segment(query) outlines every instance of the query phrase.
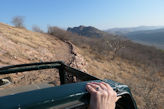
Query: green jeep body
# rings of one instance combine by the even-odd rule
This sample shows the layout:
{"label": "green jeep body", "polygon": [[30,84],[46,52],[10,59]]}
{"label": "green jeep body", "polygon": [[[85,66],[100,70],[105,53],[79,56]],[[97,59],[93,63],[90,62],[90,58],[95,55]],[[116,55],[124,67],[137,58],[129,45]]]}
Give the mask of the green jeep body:
{"label": "green jeep body", "polygon": [[[8,94],[0,97],[0,109],[86,109],[89,103],[90,95],[86,90],[85,87],[88,82],[94,81],[99,82],[103,81],[109,84],[116,91],[118,96],[122,96],[122,98],[117,101],[116,105],[116,109],[137,109],[137,107],[135,101],[132,96],[130,90],[127,85],[124,85],[114,81],[110,80],[100,80],[100,79],[90,75],[86,73],[73,68],[66,65],[62,62],[58,61],[59,62],[47,62],[37,63],[25,64],[9,66],[0,68],[0,74],[7,74],[20,72],[37,70],[48,69],[56,68],[59,70],[60,80],[61,85],[60,86],[52,87],[45,87],[41,89],[37,89],[31,90],[15,93]],[[78,82],[73,81],[73,77],[77,78]],[[69,82],[72,81],[72,83]],[[69,79],[68,77],[69,74]]]}

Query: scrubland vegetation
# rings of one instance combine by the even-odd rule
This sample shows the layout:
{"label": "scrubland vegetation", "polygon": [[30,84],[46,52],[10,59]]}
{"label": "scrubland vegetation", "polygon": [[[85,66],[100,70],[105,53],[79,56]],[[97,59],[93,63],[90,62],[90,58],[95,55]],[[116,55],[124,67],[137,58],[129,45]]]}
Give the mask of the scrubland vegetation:
{"label": "scrubland vegetation", "polygon": [[[65,41],[69,41],[75,45],[79,49],[79,53],[83,56],[86,62],[88,63],[86,68],[88,73],[102,79],[111,79],[128,85],[130,88],[139,108],[140,109],[163,109],[164,94],[164,85],[163,87],[164,79],[164,54],[163,50],[159,50],[153,47],[141,45],[141,44],[134,43],[126,39],[117,36],[111,35],[100,37],[101,38],[80,36],[67,31],[61,29],[57,27],[48,27],[48,34],[42,34],[42,30],[38,26],[34,26],[33,30],[34,32],[29,31],[24,28],[19,28],[11,27],[7,25],[1,24],[0,27],[1,52],[3,59],[0,59],[0,63],[3,65],[23,63],[29,62],[48,61],[53,61],[63,59],[63,61],[67,61],[72,57],[65,55],[69,55],[69,48],[65,42]],[[24,78],[30,79],[30,75],[26,75]],[[34,76],[30,81],[38,77]],[[9,54],[2,53],[3,51]],[[49,78],[48,76],[45,78]]]}
{"label": "scrubland vegetation", "polygon": [[98,78],[103,78],[112,79],[123,83],[129,85],[136,100],[138,105],[139,109],[162,109],[164,98],[163,94],[164,92],[163,81],[164,83],[164,54],[162,51],[155,48],[154,47],[146,46],[140,44],[134,43],[128,40],[124,39],[111,35],[102,37],[102,38],[92,38],[76,35],[78,34],[72,34],[72,33],[61,29],[57,27],[49,27],[48,30],[48,34],[50,34],[64,41],[69,41],[76,45],[76,46],[80,48],[81,52],[81,53],[85,58],[89,65],[88,66],[88,72],[93,75],[100,77]]}
{"label": "scrubland vegetation", "polygon": [[20,28],[25,28],[24,23],[24,17],[22,16],[17,16],[13,17],[13,18],[11,22],[15,27]]}

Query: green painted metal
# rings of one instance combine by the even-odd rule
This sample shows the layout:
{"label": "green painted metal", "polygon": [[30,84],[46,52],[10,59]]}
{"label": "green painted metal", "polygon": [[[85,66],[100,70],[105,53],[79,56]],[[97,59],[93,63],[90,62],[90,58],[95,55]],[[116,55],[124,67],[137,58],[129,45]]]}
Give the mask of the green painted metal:
{"label": "green painted metal", "polygon": [[35,63],[28,64],[14,65],[0,68],[0,75],[4,74],[8,74],[20,72],[31,71],[37,70],[48,69],[56,68],[60,69],[60,68],[63,63],[59,61],[60,62],[49,62]]}
{"label": "green painted metal", "polygon": [[[137,109],[137,108],[136,104],[128,87],[129,86],[123,85],[121,84],[111,80],[101,80],[84,72],[78,70],[73,68],[66,65],[62,62],[58,61],[59,62],[48,62],[36,63],[17,65],[9,66],[1,68],[0,69],[0,75],[27,71],[37,70],[48,69],[57,68],[59,71],[61,86],[51,87],[52,88],[47,88],[31,91],[6,96],[0,97],[0,109],[37,109],[58,108],[65,109],[65,108],[69,109],[73,109],[78,107],[87,106],[89,103],[89,99],[90,95],[89,94],[85,89],[86,83],[91,81],[95,81],[99,82],[103,81],[111,85],[112,88],[116,91],[118,96],[119,95],[123,97],[116,103],[116,109]],[[74,76],[84,82],[80,82],[68,84],[67,77],[68,74]]]}

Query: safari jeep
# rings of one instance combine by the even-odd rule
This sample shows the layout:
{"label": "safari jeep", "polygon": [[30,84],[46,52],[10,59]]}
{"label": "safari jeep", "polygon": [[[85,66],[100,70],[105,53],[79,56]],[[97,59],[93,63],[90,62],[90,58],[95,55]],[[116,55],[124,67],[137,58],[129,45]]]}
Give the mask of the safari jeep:
{"label": "safari jeep", "polygon": [[[60,86],[51,86],[49,83],[40,85],[32,86],[25,86],[13,89],[6,89],[2,91],[0,91],[0,109],[86,109],[88,106],[90,97],[89,93],[85,90],[86,83],[93,81],[95,81],[99,82],[103,81],[109,84],[116,91],[118,96],[123,96],[118,100],[116,104],[116,109],[137,109],[137,107],[135,101],[132,96],[130,90],[127,85],[124,85],[114,81],[110,80],[102,80],[96,77],[90,75],[86,73],[73,68],[66,65],[62,62],[58,61],[60,62],[48,62],[36,63],[8,66],[0,68],[0,75],[15,73],[20,72],[39,70],[48,69],[58,69],[59,74],[60,78]],[[2,87],[4,85],[10,84],[9,83],[8,79],[4,79],[1,83]]]}

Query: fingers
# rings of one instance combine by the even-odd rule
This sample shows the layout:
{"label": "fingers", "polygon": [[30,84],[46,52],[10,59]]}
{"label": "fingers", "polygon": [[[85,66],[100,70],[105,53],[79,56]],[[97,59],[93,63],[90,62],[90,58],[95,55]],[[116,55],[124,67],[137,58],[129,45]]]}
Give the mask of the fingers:
{"label": "fingers", "polygon": [[107,87],[109,94],[111,91],[114,92],[116,94],[117,94],[110,85],[104,82],[100,82],[103,84]]}
{"label": "fingers", "polygon": [[[118,97],[117,99],[117,94],[110,85],[104,82],[90,82],[92,83],[87,83],[87,86],[86,87],[88,91],[92,94],[96,94],[97,92],[102,93],[106,96],[106,95],[110,95],[108,97],[112,96],[112,97],[116,99],[116,101],[120,98]],[[96,89],[99,88],[98,90]]]}
{"label": "fingers", "polygon": [[102,84],[106,86],[108,90],[113,90],[113,88],[108,84],[104,82],[101,82]]}
{"label": "fingers", "polygon": [[101,87],[97,84],[91,83],[87,83],[87,85],[89,85],[95,89],[97,92],[97,87],[100,91]]}
{"label": "fingers", "polygon": [[104,82],[89,82],[91,83],[87,83],[87,85],[91,85],[92,87],[96,89],[98,87],[100,87],[100,89],[108,91],[112,90],[113,92],[113,88],[108,84]]}
{"label": "fingers", "polygon": [[93,93],[97,92],[96,91],[96,88],[90,84],[87,84],[86,87],[87,91],[92,94]]}
{"label": "fingers", "polygon": [[91,95],[89,107],[92,109],[101,109],[99,108],[105,109],[109,108],[114,109],[116,104],[115,104],[118,100],[119,99],[121,98],[119,97],[117,97],[117,93],[115,92],[111,86],[104,82],[90,82],[92,83],[87,83],[86,88],[87,90]]}
{"label": "fingers", "polygon": [[119,96],[116,98],[116,102],[121,98],[123,97]]}
{"label": "fingers", "polygon": [[92,84],[94,84],[98,86],[103,90],[108,90],[106,86],[100,82],[101,83],[96,82],[92,82]]}
{"label": "fingers", "polygon": [[112,96],[113,100],[114,98],[116,102],[119,98],[117,100],[117,94],[110,85],[104,82],[101,82],[101,85],[102,83],[105,87],[106,86],[108,94],[108,98],[109,100]]}

